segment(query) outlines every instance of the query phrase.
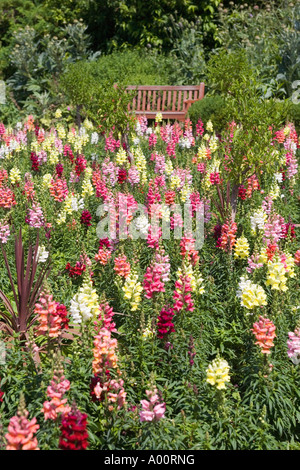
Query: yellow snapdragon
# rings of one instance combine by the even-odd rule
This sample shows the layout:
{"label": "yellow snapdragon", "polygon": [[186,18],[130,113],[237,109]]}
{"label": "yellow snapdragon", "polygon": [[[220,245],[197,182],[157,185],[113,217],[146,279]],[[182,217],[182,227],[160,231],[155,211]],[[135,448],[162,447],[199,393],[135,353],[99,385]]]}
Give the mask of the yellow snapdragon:
{"label": "yellow snapdragon", "polygon": [[9,174],[9,178],[12,184],[15,184],[20,182],[21,180],[21,173],[19,169],[15,167],[11,169]]}
{"label": "yellow snapdragon", "polygon": [[48,173],[44,175],[42,179],[42,184],[43,188],[50,188],[51,185],[52,175]]}
{"label": "yellow snapdragon", "polygon": [[276,290],[278,290],[284,292],[288,290],[288,288],[286,285],[287,278],[286,277],[286,271],[284,265],[278,260],[273,261],[269,260],[268,263],[268,268],[266,284],[267,286],[271,286],[271,289]]}
{"label": "yellow snapdragon", "polygon": [[165,171],[166,175],[170,176],[171,175],[173,171],[173,167],[172,163],[170,159],[167,159],[165,163]]}
{"label": "yellow snapdragon", "polygon": [[179,268],[177,271],[176,276],[177,274],[177,279],[180,279],[181,276],[184,275],[188,276],[190,280],[190,284],[191,288],[194,293],[202,295],[205,291],[203,284],[203,279],[199,273],[195,273],[191,264],[187,264],[183,269]]}
{"label": "yellow snapdragon", "polygon": [[116,155],[116,164],[120,166],[126,165],[124,166],[128,167],[129,165],[129,163],[126,152],[122,147],[120,147]]}
{"label": "yellow snapdragon", "polygon": [[215,386],[218,390],[222,390],[226,388],[226,383],[230,383],[230,379],[229,372],[230,368],[226,360],[219,358],[215,358],[206,370],[207,377],[205,381],[213,386]]}
{"label": "yellow snapdragon", "polygon": [[213,125],[211,121],[212,120],[209,120],[206,125],[206,129],[207,131],[212,133],[213,131]]}
{"label": "yellow snapdragon", "polygon": [[253,310],[254,308],[263,306],[267,304],[267,297],[265,292],[263,288],[257,284],[252,283],[252,281],[245,278],[246,277],[241,277],[239,284],[239,288],[237,292],[237,296],[241,299],[241,305],[249,310]]}
{"label": "yellow snapdragon", "polygon": [[129,302],[131,309],[131,311],[136,311],[138,308],[141,301],[141,293],[143,289],[142,285],[141,284],[138,280],[138,275],[131,272],[129,276],[126,278],[125,283],[122,289],[124,293],[124,299],[125,299]]}
{"label": "yellow snapdragon", "polygon": [[243,236],[239,238],[236,241],[234,248],[234,258],[246,258],[249,256],[250,250],[249,244],[247,239],[245,239],[247,238]]}
{"label": "yellow snapdragon", "polygon": [[57,119],[62,117],[62,111],[58,108],[55,112],[55,118],[57,118]]}

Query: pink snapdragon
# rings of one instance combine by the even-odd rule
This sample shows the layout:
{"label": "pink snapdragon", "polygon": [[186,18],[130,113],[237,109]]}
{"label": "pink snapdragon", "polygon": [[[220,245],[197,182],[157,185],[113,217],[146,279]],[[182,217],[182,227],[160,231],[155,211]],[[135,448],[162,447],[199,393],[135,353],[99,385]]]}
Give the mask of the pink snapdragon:
{"label": "pink snapdragon", "polygon": [[109,151],[113,153],[114,153],[116,149],[120,147],[120,141],[115,139],[114,139],[112,130],[107,137],[105,139],[105,150],[106,152]]}
{"label": "pink snapdragon", "polygon": [[10,228],[8,224],[5,224],[0,222],[0,243],[7,243],[8,239],[10,235]]}
{"label": "pink snapdragon", "polygon": [[175,283],[175,289],[173,294],[173,298],[174,302],[173,309],[178,312],[182,310],[189,311],[193,311],[195,307],[191,295],[192,288],[191,287],[191,281],[189,276],[183,274]]}
{"label": "pink snapdragon", "polygon": [[41,207],[38,202],[33,202],[32,207],[32,208],[28,210],[28,213],[26,219],[25,217],[25,222],[30,226],[35,228],[39,228],[44,226],[44,217],[43,212]]}
{"label": "pink snapdragon", "polygon": [[160,292],[165,292],[164,282],[162,280],[162,267],[155,263],[148,267],[144,276],[143,288],[144,288],[145,293],[145,297],[149,299],[153,297],[155,293]]}
{"label": "pink snapdragon", "polygon": [[70,389],[70,383],[65,377],[62,369],[54,371],[53,379],[52,379],[50,384],[47,388],[47,395],[51,400],[44,402],[42,411],[44,415],[45,420],[49,419],[54,420],[58,418],[60,414],[64,414],[70,412],[71,408],[67,403],[67,398],[63,398],[64,394]]}
{"label": "pink snapdragon", "polygon": [[4,435],[7,442],[6,450],[39,450],[38,445],[37,439],[35,435],[40,426],[38,425],[35,417],[29,421],[28,416],[29,414],[27,410],[19,407],[18,414],[11,418],[8,427],[8,432]]}
{"label": "pink snapdragon", "polygon": [[300,362],[300,329],[298,328],[293,332],[289,332],[288,335],[289,339],[287,342],[288,349],[287,354],[293,363],[293,364],[298,365]]}
{"label": "pink snapdragon", "polygon": [[106,301],[105,301],[100,303],[99,308],[100,311],[97,322],[95,322],[96,328],[100,325],[99,332],[102,327],[103,327],[111,333],[113,332],[117,332],[116,327],[116,325],[113,320],[114,312],[113,313],[113,308],[110,307],[108,302]]}
{"label": "pink snapdragon", "polygon": [[141,400],[142,409],[139,414],[141,423],[142,422],[146,421],[151,422],[157,422],[164,417],[166,409],[166,404],[160,402],[156,387],[154,390],[146,390],[146,394],[149,400]]}
{"label": "pink snapdragon", "polygon": [[129,168],[128,173],[128,180],[131,185],[138,184],[140,181],[140,175],[138,169],[134,166],[133,166]]}

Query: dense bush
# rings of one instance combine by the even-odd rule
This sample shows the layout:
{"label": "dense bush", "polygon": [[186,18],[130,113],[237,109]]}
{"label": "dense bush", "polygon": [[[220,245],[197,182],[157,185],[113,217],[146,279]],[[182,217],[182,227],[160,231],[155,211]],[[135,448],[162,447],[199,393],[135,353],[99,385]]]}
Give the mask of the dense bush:
{"label": "dense bush", "polygon": [[295,126],[297,129],[298,132],[300,129],[300,104],[296,104],[292,103],[290,109],[289,114],[289,118],[294,124],[295,122]]}
{"label": "dense bush", "polygon": [[200,118],[205,125],[206,125],[209,120],[213,121],[216,131],[222,130],[228,121],[228,116],[226,115],[225,104],[225,100],[219,94],[214,96],[206,96],[200,101],[192,104],[189,110],[189,117],[193,123],[194,129]]}
{"label": "dense bush", "polygon": [[298,2],[270,2],[259,5],[246,4],[238,5],[231,1],[227,7],[219,8],[217,39],[221,47],[225,47],[229,51],[243,48],[246,52],[249,61],[257,71],[261,84],[262,95],[268,98],[272,96],[282,98],[291,96],[291,84],[300,78],[299,51],[299,15],[300,11]]}

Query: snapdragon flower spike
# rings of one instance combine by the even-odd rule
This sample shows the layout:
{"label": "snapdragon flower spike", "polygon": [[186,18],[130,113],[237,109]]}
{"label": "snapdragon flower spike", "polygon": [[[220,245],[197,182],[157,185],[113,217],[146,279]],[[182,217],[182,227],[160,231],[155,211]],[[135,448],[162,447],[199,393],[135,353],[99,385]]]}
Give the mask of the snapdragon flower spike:
{"label": "snapdragon flower spike", "polygon": [[199,260],[200,259],[197,250],[195,250],[195,239],[189,236],[186,236],[181,239],[180,244],[181,251],[180,252],[181,256],[191,262],[194,267]]}
{"label": "snapdragon flower spike", "polygon": [[250,247],[247,239],[243,236],[241,236],[241,237],[237,239],[234,248],[234,258],[242,258],[240,259],[248,258],[250,250]]}
{"label": "snapdragon flower spike", "polygon": [[126,169],[121,168],[120,170],[119,168],[118,177],[118,182],[119,184],[123,184],[127,179],[127,173]]}
{"label": "snapdragon flower spike", "polygon": [[95,261],[99,262],[99,264],[104,265],[102,266],[106,265],[111,257],[112,252],[105,247],[101,248],[99,248],[98,253],[94,256]]}
{"label": "snapdragon flower spike", "polygon": [[63,329],[67,329],[69,326],[69,321],[67,307],[63,304],[61,304],[57,303],[56,314],[56,315],[60,317],[61,321],[60,328]]}
{"label": "snapdragon flower spike", "polygon": [[117,344],[117,340],[111,337],[111,333],[108,329],[103,327],[94,338],[94,343],[93,354],[94,358],[92,364],[93,374],[99,374],[101,377],[105,372],[106,370],[115,369],[117,368],[117,363],[118,359],[116,353]]}
{"label": "snapdragon flower spike", "polygon": [[143,286],[145,293],[145,297],[149,299],[153,297],[155,293],[160,292],[165,292],[164,282],[162,282],[162,269],[159,265],[155,264],[154,264],[146,268],[147,269],[144,278]]}
{"label": "snapdragon flower spike", "polygon": [[141,400],[141,404],[142,408],[139,414],[141,422],[147,421],[148,422],[156,422],[160,421],[160,419],[164,418],[166,409],[166,403],[160,402],[156,387],[154,390],[146,390],[146,393],[148,400]]}
{"label": "snapdragon flower spike", "polygon": [[39,301],[35,306],[34,312],[37,316],[38,326],[36,333],[38,335],[43,335],[47,334],[51,337],[55,338],[58,337],[61,332],[63,317],[57,313],[57,302],[53,301],[53,296],[47,293],[42,293],[40,297]]}
{"label": "snapdragon flower spike", "polygon": [[99,306],[99,313],[98,320],[94,323],[97,329],[99,324],[99,332],[102,327],[104,327],[105,328],[112,333],[117,331],[115,322],[113,321],[114,311],[113,313],[113,308],[110,307],[108,302],[106,300],[105,302],[101,302]]}
{"label": "snapdragon flower spike", "polygon": [[0,243],[7,243],[8,239],[10,235],[10,228],[8,224],[3,224],[0,221]]}
{"label": "snapdragon flower spike", "polygon": [[224,250],[225,251],[231,251],[236,241],[236,237],[237,225],[235,222],[231,221],[226,221],[222,226],[221,231],[221,235],[217,242],[217,247]]}
{"label": "snapdragon flower spike", "polygon": [[59,162],[56,166],[56,168],[55,168],[57,176],[60,177],[62,176],[64,168],[62,164],[60,163]]}
{"label": "snapdragon flower spike", "polygon": [[246,200],[247,199],[246,188],[245,189],[244,185],[242,185],[239,187],[238,196],[239,197],[243,200]]}
{"label": "snapdragon flower spike", "polygon": [[32,163],[32,167],[31,167],[33,171],[38,172],[39,170],[39,165],[40,167],[39,160],[39,159],[35,152],[31,152],[30,159]]}
{"label": "snapdragon flower spike", "polygon": [[57,174],[55,178],[51,180],[51,183],[49,189],[51,195],[54,199],[56,201],[61,202],[66,199],[67,196],[69,192],[68,187],[66,181],[62,176],[62,178],[58,178]]}
{"label": "snapdragon flower spike", "polygon": [[91,376],[90,387],[90,395],[93,402],[102,402],[105,400],[106,394],[109,390],[109,381],[110,375],[108,370],[107,369],[105,376],[103,377],[99,374],[94,374],[92,378]]}
{"label": "snapdragon flower spike", "polygon": [[25,176],[24,190],[21,194],[26,195],[28,201],[33,201],[36,193],[35,194],[34,188],[34,184],[31,178],[31,175],[27,173]]}
{"label": "snapdragon flower spike", "polygon": [[176,313],[182,310],[189,311],[193,311],[195,307],[191,295],[192,288],[191,287],[191,281],[189,275],[182,274],[179,279],[175,283],[175,290],[173,294],[173,301],[174,299],[173,309]]}
{"label": "snapdragon flower spike", "polygon": [[70,277],[72,278],[76,278],[82,276],[83,272],[85,272],[86,268],[86,265],[79,261],[77,261],[74,267],[71,266],[69,262],[67,264],[65,268],[68,272]]}
{"label": "snapdragon flower spike", "polygon": [[295,225],[291,223],[286,223],[282,228],[282,234],[283,238],[285,238],[289,237],[292,239],[296,238],[295,229]]}
{"label": "snapdragon flower spike", "polygon": [[75,172],[78,177],[83,173],[86,168],[87,164],[87,162],[84,156],[82,155],[80,155],[76,158],[75,163]]}
{"label": "snapdragon flower spike", "polygon": [[205,131],[204,126],[204,125],[201,119],[199,119],[196,125],[196,134],[197,136],[201,136],[202,137]]}
{"label": "snapdragon flower spike", "polygon": [[300,329],[296,328],[294,332],[289,332],[288,335],[289,338],[287,342],[288,349],[287,354],[293,363],[293,364],[298,365],[300,362]]}
{"label": "snapdragon flower spike", "polygon": [[140,174],[138,170],[135,166],[131,166],[129,170],[128,171],[128,180],[131,185],[138,184],[140,181]]}
{"label": "snapdragon flower spike", "polygon": [[96,190],[96,197],[100,197],[104,200],[105,200],[108,193],[108,190],[102,176],[101,170],[97,168],[93,171],[92,176],[92,183]]}
{"label": "snapdragon flower spike", "polygon": [[4,208],[5,209],[10,209],[17,204],[16,200],[15,199],[15,195],[13,191],[10,188],[3,185],[0,185],[0,207]]}
{"label": "snapdragon flower spike", "polygon": [[165,196],[165,203],[170,206],[174,204],[176,196],[176,195],[175,191],[169,190],[168,189],[165,193],[164,198]]}
{"label": "snapdragon flower spike", "polygon": [[121,256],[115,258],[114,263],[114,270],[118,276],[124,277],[125,278],[129,276],[131,269],[130,263],[127,260],[127,259],[126,255],[119,255]]}
{"label": "snapdragon flower spike", "polygon": [[194,357],[196,356],[196,352],[194,343],[194,339],[192,335],[190,335],[189,343],[188,348],[188,354],[190,358],[189,361],[190,365],[193,366],[194,364]]}
{"label": "snapdragon flower spike", "polygon": [[294,256],[294,261],[296,265],[296,266],[300,266],[300,250],[297,250]]}
{"label": "snapdragon flower spike", "polygon": [[170,269],[171,269],[169,256],[166,254],[163,248],[158,249],[160,250],[156,250],[155,257],[155,265],[162,271],[161,275],[161,279],[164,283],[169,281],[170,279]]}
{"label": "snapdragon flower spike", "polygon": [[74,156],[70,145],[69,144],[65,144],[64,146],[64,150],[63,152],[65,157],[68,157],[71,163],[74,164]]}
{"label": "snapdragon flower spike", "polygon": [[28,210],[27,217],[25,218],[25,222],[30,226],[36,228],[40,228],[44,226],[45,220],[44,222],[44,217],[42,209],[39,203],[33,201],[32,208]]}
{"label": "snapdragon flower spike", "polygon": [[149,149],[153,148],[153,146],[154,148],[157,142],[157,137],[155,133],[151,133],[149,137],[149,142],[148,140],[149,145]]}
{"label": "snapdragon flower spike", "polygon": [[159,339],[165,339],[173,332],[175,332],[175,329],[173,321],[173,317],[175,313],[173,309],[169,306],[165,306],[160,312],[160,313],[158,317],[157,327],[158,333],[157,335]]}
{"label": "snapdragon flower spike", "polygon": [[111,131],[105,140],[106,140],[105,149],[106,152],[109,151],[113,153],[114,153],[116,149],[120,147],[120,141],[113,138],[113,132]]}
{"label": "snapdragon flower spike", "polygon": [[28,410],[19,408],[17,414],[11,418],[8,427],[8,432],[4,435],[7,442],[6,450],[39,450],[38,445],[37,439],[35,435],[40,426],[38,425],[35,416],[32,420],[28,420]]}
{"label": "snapdragon flower spike", "polygon": [[254,323],[252,331],[255,336],[257,340],[255,344],[259,345],[263,354],[269,355],[271,352],[270,350],[274,345],[273,341],[276,336],[275,331],[276,331],[276,327],[272,321],[267,318],[260,316],[259,321]]}
{"label": "snapdragon flower spike", "polygon": [[206,370],[207,375],[206,382],[213,386],[215,386],[218,390],[222,390],[226,389],[226,383],[230,383],[230,379],[229,372],[230,368],[226,360],[218,357],[211,362]]}
{"label": "snapdragon flower spike", "polygon": [[88,210],[84,210],[81,215],[80,220],[81,224],[86,226],[87,227],[91,226],[92,215],[91,214]]}
{"label": "snapdragon flower spike", "polygon": [[69,412],[63,415],[60,429],[61,431],[61,435],[59,441],[59,449],[64,450],[86,450],[89,444],[88,441],[89,436],[87,430],[87,414],[80,412],[74,404]]}
{"label": "snapdragon flower spike", "polygon": [[51,399],[44,402],[42,411],[44,414],[44,420],[56,420],[59,416],[69,412],[71,408],[67,403],[67,398],[62,398],[65,394],[70,388],[70,383],[65,377],[62,369],[54,370],[53,378],[50,384],[47,388],[47,396]]}

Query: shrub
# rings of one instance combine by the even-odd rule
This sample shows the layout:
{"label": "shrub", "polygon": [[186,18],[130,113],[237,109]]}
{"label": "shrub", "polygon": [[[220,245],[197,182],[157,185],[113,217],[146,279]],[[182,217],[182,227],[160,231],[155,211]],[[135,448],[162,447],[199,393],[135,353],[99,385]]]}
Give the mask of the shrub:
{"label": "shrub", "polygon": [[195,103],[190,107],[189,112],[189,117],[192,121],[194,128],[200,118],[205,125],[210,120],[214,122],[215,129],[218,131],[222,129],[226,125],[227,121],[227,117],[225,111],[225,102],[223,98],[219,95],[213,96],[205,96],[202,100]]}
{"label": "shrub", "polygon": [[296,128],[297,131],[299,131],[300,127],[300,103],[296,104],[295,103],[291,104],[288,116],[289,120],[291,120],[294,124]]}

